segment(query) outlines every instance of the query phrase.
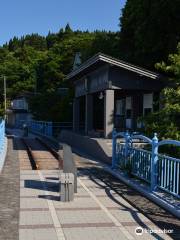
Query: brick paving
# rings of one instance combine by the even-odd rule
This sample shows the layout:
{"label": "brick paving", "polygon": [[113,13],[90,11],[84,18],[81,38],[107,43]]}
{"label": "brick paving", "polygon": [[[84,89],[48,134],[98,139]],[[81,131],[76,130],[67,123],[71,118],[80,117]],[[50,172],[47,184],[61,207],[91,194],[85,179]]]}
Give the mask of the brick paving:
{"label": "brick paving", "polygon": [[[141,236],[135,235],[135,229],[140,226],[145,230],[158,230],[163,229],[162,225],[167,222],[167,216],[173,224],[165,224],[163,228],[170,227],[180,226],[179,222],[175,220],[165,212],[159,211],[159,207],[155,208],[153,204],[134,191],[110,176],[105,172],[100,164],[96,162],[89,161],[89,159],[74,155],[76,163],[78,167],[78,191],[73,202],[68,202],[64,203],[59,201],[59,170],[55,169],[43,170],[31,170],[25,150],[17,140],[17,145],[13,147],[12,141],[9,142],[8,154],[3,173],[0,176],[2,183],[0,189],[0,204],[4,203],[1,207],[0,221],[1,225],[0,239],[14,240],[18,239],[18,227],[19,229],[19,240],[82,240],[137,239],[180,239],[177,234],[172,236],[167,234],[157,233],[150,234],[145,232]],[[3,197],[4,192],[8,193]],[[16,151],[17,147],[20,150]]]}
{"label": "brick paving", "polygon": [[8,150],[6,158],[4,167],[1,173],[0,174],[0,239],[3,240],[18,240],[18,233],[19,211],[19,163],[17,154],[15,141],[11,140],[13,139],[8,139]]}
{"label": "brick paving", "polygon": [[[164,234],[156,234],[153,236],[147,233],[145,236],[137,236],[135,233],[135,227],[142,226],[142,222],[148,229],[159,229],[156,225],[114,191],[109,188],[114,199],[112,200],[106,193],[107,187],[105,183],[98,178],[91,179],[87,171],[80,168],[78,182],[78,191],[73,202],[64,203],[59,201],[58,182],[59,172],[56,170],[21,170],[21,174],[20,174],[22,186],[20,190],[20,219],[19,226],[20,240],[24,240],[24,238],[32,240],[57,240],[61,239],[74,240],[89,240],[107,240],[112,239],[116,240],[121,239],[171,239],[170,237]],[[55,224],[53,213],[54,209],[57,219]],[[63,235],[59,236],[57,230],[61,229]],[[87,167],[88,163],[82,165]],[[85,185],[88,189],[88,193],[85,187]],[[52,203],[53,207],[48,203]],[[89,165],[94,168],[94,165]],[[103,171],[99,166],[98,168]],[[79,167],[81,165],[79,161]]]}

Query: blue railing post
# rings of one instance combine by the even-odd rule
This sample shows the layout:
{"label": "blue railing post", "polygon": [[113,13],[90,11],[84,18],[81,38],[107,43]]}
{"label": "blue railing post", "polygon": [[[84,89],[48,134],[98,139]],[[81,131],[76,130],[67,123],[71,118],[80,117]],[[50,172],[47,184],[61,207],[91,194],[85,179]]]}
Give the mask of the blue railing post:
{"label": "blue railing post", "polygon": [[155,133],[153,138],[152,141],[152,153],[151,168],[151,191],[154,191],[156,189],[157,185],[157,170],[158,154],[158,142],[157,133]]}
{"label": "blue railing post", "polygon": [[126,131],[125,136],[125,165],[126,167],[128,155],[129,149],[129,145],[130,135],[128,131]]}
{"label": "blue railing post", "polygon": [[112,149],[113,147],[112,156],[112,167],[113,169],[116,168],[116,162],[117,158],[116,155],[116,133],[117,135],[116,129],[113,129],[112,136]]}

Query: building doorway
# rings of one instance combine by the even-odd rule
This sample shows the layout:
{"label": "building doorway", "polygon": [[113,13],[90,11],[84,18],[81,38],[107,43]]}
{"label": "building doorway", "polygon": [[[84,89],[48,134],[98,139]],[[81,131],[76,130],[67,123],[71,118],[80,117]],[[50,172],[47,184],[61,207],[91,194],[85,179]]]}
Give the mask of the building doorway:
{"label": "building doorway", "polygon": [[95,131],[104,131],[104,98],[102,99],[99,98],[99,93],[96,93],[95,95],[94,93],[93,109],[94,109],[93,114],[93,126]]}
{"label": "building doorway", "polygon": [[86,112],[85,107],[85,105],[86,101],[85,96],[81,96],[83,97],[80,97],[79,108],[79,127],[80,131],[85,131],[85,110]]}

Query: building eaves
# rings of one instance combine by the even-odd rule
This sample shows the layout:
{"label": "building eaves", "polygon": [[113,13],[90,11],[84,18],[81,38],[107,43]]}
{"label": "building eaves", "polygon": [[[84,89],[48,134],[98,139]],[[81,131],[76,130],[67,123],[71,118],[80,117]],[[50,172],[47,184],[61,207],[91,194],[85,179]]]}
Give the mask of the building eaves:
{"label": "building eaves", "polygon": [[154,79],[160,78],[160,74],[159,74],[134,65],[118,59],[111,57],[101,53],[98,53],[79,66],[79,68],[78,68],[67,75],[67,79],[69,79],[74,78],[74,77],[90,67],[100,61],[112,65],[125,69],[129,71],[134,72],[140,75],[148,77]]}

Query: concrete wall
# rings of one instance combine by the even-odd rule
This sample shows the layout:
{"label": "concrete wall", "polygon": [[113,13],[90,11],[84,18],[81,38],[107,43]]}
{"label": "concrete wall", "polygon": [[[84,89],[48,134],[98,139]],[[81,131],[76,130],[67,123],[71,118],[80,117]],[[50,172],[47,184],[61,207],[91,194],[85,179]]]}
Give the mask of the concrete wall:
{"label": "concrete wall", "polygon": [[88,155],[98,159],[101,161],[108,163],[111,163],[111,159],[112,157],[110,152],[105,143],[102,139],[99,139],[91,138],[87,136],[83,136],[73,132],[69,131],[63,130],[60,135],[60,141],[66,143],[72,147],[73,147],[81,152],[85,153]]}

